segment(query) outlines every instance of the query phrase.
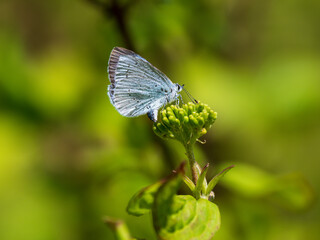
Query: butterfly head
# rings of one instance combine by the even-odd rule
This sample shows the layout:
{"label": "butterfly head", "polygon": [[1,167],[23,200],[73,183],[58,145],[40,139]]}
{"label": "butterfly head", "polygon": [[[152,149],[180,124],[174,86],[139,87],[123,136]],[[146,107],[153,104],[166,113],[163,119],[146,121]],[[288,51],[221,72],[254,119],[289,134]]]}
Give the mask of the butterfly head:
{"label": "butterfly head", "polygon": [[181,92],[183,89],[184,84],[182,85],[177,84],[179,83],[175,83],[176,89],[177,92]]}

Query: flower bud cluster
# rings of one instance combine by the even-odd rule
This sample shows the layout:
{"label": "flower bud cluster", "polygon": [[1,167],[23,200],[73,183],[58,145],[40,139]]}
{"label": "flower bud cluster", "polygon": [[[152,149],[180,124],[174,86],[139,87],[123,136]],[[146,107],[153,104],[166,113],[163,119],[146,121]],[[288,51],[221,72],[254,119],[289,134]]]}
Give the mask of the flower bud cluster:
{"label": "flower bud cluster", "polygon": [[217,117],[217,113],[211,110],[209,106],[200,102],[196,104],[189,102],[181,107],[174,105],[169,106],[164,109],[160,113],[159,120],[154,124],[153,129],[156,134],[161,137],[167,139],[176,139],[184,144],[193,144],[198,138],[207,133],[207,131],[213,124]]}

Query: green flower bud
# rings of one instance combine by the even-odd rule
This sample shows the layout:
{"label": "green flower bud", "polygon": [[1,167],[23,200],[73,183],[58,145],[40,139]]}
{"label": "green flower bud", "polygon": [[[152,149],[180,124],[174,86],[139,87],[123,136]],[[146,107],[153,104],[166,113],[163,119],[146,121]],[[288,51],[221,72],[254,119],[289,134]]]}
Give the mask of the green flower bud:
{"label": "green flower bud", "polygon": [[200,131],[200,136],[202,136],[207,133],[207,132],[206,128],[202,128],[201,133]]}
{"label": "green flower bud", "polygon": [[207,133],[207,131],[212,125],[217,118],[217,114],[207,105],[200,102],[196,104],[190,102],[185,104],[180,107],[176,105],[171,105],[167,107],[160,112],[158,122],[155,123],[153,129],[155,133],[159,136],[163,138],[170,139],[175,139],[183,143],[184,145],[189,144],[194,144],[199,137]]}
{"label": "green flower bud", "polygon": [[203,127],[204,121],[203,117],[199,116],[200,117],[197,117],[198,121],[198,125],[201,127],[202,125]]}
{"label": "green flower bud", "polygon": [[183,123],[184,118],[186,114],[186,113],[183,109],[179,109],[177,113],[177,116],[181,123],[182,121]]}
{"label": "green flower bud", "polygon": [[190,118],[190,122],[193,127],[198,127],[198,120],[192,115],[190,115],[189,120]]}
{"label": "green flower bud", "polygon": [[161,123],[157,123],[156,128],[158,130],[161,132],[167,132],[167,128],[162,124]]}
{"label": "green flower bud", "polygon": [[207,111],[206,110],[202,111],[203,112],[199,115],[204,119],[202,120],[207,121],[209,115]]}
{"label": "green flower bud", "polygon": [[164,117],[162,120],[163,124],[167,127],[170,128],[170,123],[167,117]]}
{"label": "green flower bud", "polygon": [[173,116],[171,115],[169,118],[170,125],[174,127],[176,127],[176,121],[177,119]]}
{"label": "green flower bud", "polygon": [[184,120],[183,121],[184,123],[188,123],[189,121],[189,120],[188,116],[184,116]]}
{"label": "green flower bud", "polygon": [[201,103],[197,105],[197,112],[202,112],[204,110],[205,106],[205,105]]}
{"label": "green flower bud", "polygon": [[165,118],[166,116],[166,111],[165,108],[162,112],[161,110],[161,114],[160,112],[162,118]]}
{"label": "green flower bud", "polygon": [[[153,131],[158,135],[162,135],[162,131],[158,128],[155,126],[153,126]],[[160,123],[160,125],[161,125],[161,124]]]}

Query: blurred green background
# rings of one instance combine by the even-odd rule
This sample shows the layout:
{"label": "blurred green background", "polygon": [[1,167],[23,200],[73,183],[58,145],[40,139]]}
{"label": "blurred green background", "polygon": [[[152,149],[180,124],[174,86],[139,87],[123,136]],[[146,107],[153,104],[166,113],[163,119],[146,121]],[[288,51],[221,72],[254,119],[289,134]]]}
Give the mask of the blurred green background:
{"label": "blurred green background", "polygon": [[173,82],[184,83],[192,95],[218,112],[218,119],[204,139],[208,142],[204,145],[198,144],[195,155],[199,163],[211,162],[211,177],[226,165],[236,164],[236,168],[229,173],[216,189],[216,202],[221,209],[222,225],[215,240],[319,240],[320,208],[317,198],[320,187],[319,169],[320,165],[320,2],[315,0],[252,1],[218,0],[165,0],[161,1],[71,0],[42,1],[38,0],[1,0],[0,6],[0,240],[50,240],[113,239],[112,233],[101,220],[105,215],[123,219],[134,236],[147,239],[155,239],[150,216],[137,217],[129,216],[125,210],[127,202],[135,192],[165,176],[185,158],[183,149],[178,143],[161,140],[153,134],[151,121],[145,116],[133,119],[122,117],[111,105],[107,96],[107,62],[111,50],[115,45],[132,49],[163,71]]}

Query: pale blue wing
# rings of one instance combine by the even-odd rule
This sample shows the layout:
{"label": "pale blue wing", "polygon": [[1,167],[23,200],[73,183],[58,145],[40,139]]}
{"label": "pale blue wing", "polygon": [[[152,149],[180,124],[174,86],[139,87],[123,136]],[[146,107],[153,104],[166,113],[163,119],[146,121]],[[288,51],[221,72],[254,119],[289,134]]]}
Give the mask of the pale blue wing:
{"label": "pale blue wing", "polygon": [[115,95],[111,96],[110,91],[111,86],[110,84],[108,94],[112,103],[121,115],[128,117],[134,117],[146,114],[151,113],[156,116],[153,117],[156,121],[158,109],[167,103],[167,98],[165,97],[154,96],[154,97],[140,93],[134,89],[130,89],[130,94],[124,94],[117,90],[118,89],[113,90]]}
{"label": "pale blue wing", "polygon": [[158,88],[160,84],[168,87],[166,88],[172,88],[174,85],[168,77],[142,57],[132,51],[119,47],[115,47],[112,51],[110,55],[108,71],[111,84],[133,77],[142,81],[150,82],[150,84],[156,85],[158,82]]}
{"label": "pale blue wing", "polygon": [[129,117],[133,117],[145,114],[153,110],[157,110],[165,104],[175,90],[175,85],[160,71],[143,58],[131,51],[126,49],[115,47],[111,53],[109,63],[109,78],[111,83],[108,87],[108,94],[112,103],[121,115]]}

